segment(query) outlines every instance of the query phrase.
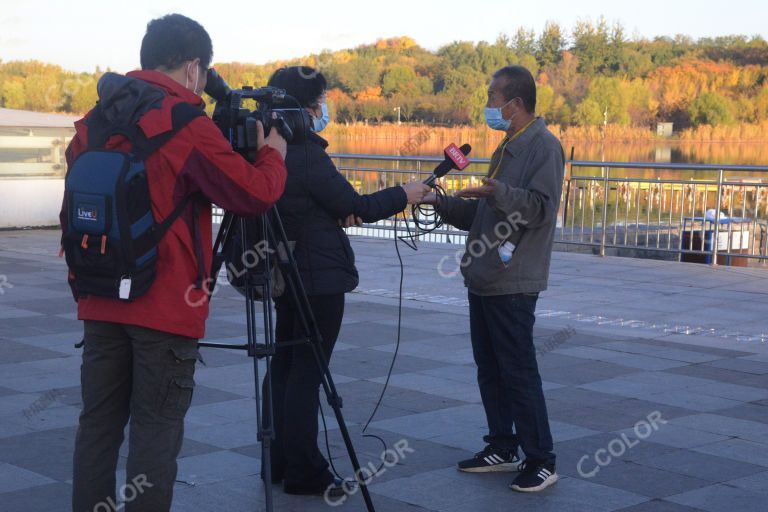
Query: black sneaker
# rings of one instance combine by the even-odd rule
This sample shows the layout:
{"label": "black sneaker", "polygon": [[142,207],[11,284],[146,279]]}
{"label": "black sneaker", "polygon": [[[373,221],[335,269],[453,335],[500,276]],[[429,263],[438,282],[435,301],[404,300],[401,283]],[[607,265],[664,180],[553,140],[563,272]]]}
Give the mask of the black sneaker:
{"label": "black sneaker", "polygon": [[555,470],[555,464],[542,464],[526,460],[520,465],[519,469],[521,472],[510,485],[511,489],[521,492],[537,492],[541,491],[555,483],[559,478]]}
{"label": "black sneaker", "polygon": [[465,460],[459,462],[457,466],[460,471],[477,473],[488,472],[510,472],[517,471],[520,460],[515,451],[498,449],[488,445],[483,451],[476,453],[473,458]]}

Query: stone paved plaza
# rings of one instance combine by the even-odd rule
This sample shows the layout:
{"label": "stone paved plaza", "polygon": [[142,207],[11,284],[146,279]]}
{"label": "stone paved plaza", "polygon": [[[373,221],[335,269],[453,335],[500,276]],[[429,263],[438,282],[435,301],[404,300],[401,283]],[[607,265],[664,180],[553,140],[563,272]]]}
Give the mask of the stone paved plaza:
{"label": "stone paved plaza", "polygon": [[[412,450],[374,480],[370,488],[377,511],[681,512],[768,511],[768,270],[709,267],[702,265],[555,253],[550,288],[539,301],[535,336],[562,480],[538,495],[522,495],[508,489],[512,474],[467,475],[456,471],[455,462],[481,449],[485,423],[470,350],[466,293],[459,278],[450,278],[456,246],[423,244],[417,253],[404,248],[405,278],[402,341],[386,398],[368,432],[384,438],[390,447],[404,440]],[[81,324],[76,320],[62,260],[58,258],[57,231],[0,231],[0,512],[67,511],[71,492],[71,459],[80,401],[79,379]],[[256,440],[252,361],[240,352],[204,348],[205,366],[198,366],[196,392],[188,417],[173,510],[199,512],[263,510],[263,487],[258,476],[260,450]],[[358,238],[353,241],[361,274],[360,290],[348,296],[346,316],[331,367],[344,403],[344,414],[362,463],[377,462],[383,449],[377,440],[359,436],[388,372],[395,345],[399,268],[392,241]],[[207,341],[242,341],[244,326],[243,302],[226,286],[213,301]],[[291,497],[274,487],[277,511],[334,510],[320,498]],[[331,450],[337,469],[346,476],[351,472],[337,428],[326,405]],[[358,493],[335,510],[365,510]]]}

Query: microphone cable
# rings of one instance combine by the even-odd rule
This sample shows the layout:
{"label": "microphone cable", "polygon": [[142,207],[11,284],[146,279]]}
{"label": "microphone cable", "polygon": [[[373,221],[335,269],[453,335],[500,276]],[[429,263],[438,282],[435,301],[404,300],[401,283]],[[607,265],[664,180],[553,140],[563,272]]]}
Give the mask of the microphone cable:
{"label": "microphone cable", "polygon": [[[414,251],[418,251],[416,240],[441,228],[445,222],[435,206],[422,204],[411,205],[410,212],[410,220],[417,229],[416,233],[412,231],[405,211],[396,214],[394,218],[393,237],[395,250],[399,266],[398,303],[398,314],[395,347],[383,386],[373,409],[362,429],[361,436],[378,440],[382,446],[382,461],[369,476],[357,475],[360,479],[365,479],[366,483],[383,469],[387,462],[384,458],[388,451],[388,445],[382,437],[366,432],[378,412],[388,389],[399,352],[401,343],[403,304],[404,264],[399,242],[403,242],[408,247]],[[357,482],[357,478],[349,479],[341,476],[333,463],[327,425],[322,405],[320,402],[320,414],[324,429],[324,437],[329,464],[335,476],[344,482]],[[431,183],[432,187],[436,196],[436,205],[448,194],[439,183]],[[405,226],[406,235],[398,235],[398,224],[400,214]]]}
{"label": "microphone cable", "polygon": [[[397,332],[394,351],[382,390],[370,415],[363,426],[361,433],[362,438],[369,438],[378,440],[382,446],[382,459],[379,465],[368,476],[358,475],[359,478],[366,480],[366,484],[375,476],[379,474],[386,464],[385,457],[389,450],[388,445],[383,438],[375,434],[367,433],[368,428],[380,408],[389,385],[399,351],[401,342],[402,320],[403,287],[404,283],[404,264],[398,241],[398,239],[414,250],[418,250],[415,243],[397,235],[398,218],[399,214],[396,214],[394,224],[394,243],[399,265],[399,287]],[[342,477],[337,470],[332,460],[327,425],[323,411],[322,404],[320,404],[320,414],[323,424],[326,449],[330,466],[336,477],[345,482],[357,482],[357,478],[351,479]],[[410,233],[405,212],[402,212],[406,227]],[[361,474],[362,468],[367,466],[361,466]]]}
{"label": "microphone cable", "polygon": [[[404,264],[398,241],[402,241],[405,245],[413,250],[418,251],[416,240],[421,237],[435,231],[444,225],[443,219],[435,206],[422,204],[411,205],[411,221],[418,228],[418,232],[412,232],[405,212],[401,212],[407,234],[402,236],[398,235],[398,220],[400,214],[396,214],[394,220],[394,245],[399,265],[398,310],[397,330],[395,348],[383,388],[371,414],[365,424],[363,431],[364,434],[375,416],[382,402],[390,381],[400,348],[402,325],[403,294],[404,276]],[[435,192],[437,205],[447,195],[445,190],[439,183],[434,183],[430,185]],[[380,437],[365,433],[363,437],[372,437],[380,440],[386,448],[386,444]]]}
{"label": "microphone cable", "polygon": [[[436,206],[447,196],[447,192],[439,183],[433,182],[431,186],[436,196],[436,205],[429,205],[423,204],[411,205],[410,211],[411,215],[411,221],[416,228],[416,232],[412,232],[407,218],[403,211],[403,218],[405,226],[406,235],[398,236],[396,215],[394,229],[396,239],[399,239],[407,245],[412,250],[417,251],[416,241],[417,239],[430,234],[438,230],[444,225],[444,221]],[[396,247],[399,257],[399,250],[396,243]]]}

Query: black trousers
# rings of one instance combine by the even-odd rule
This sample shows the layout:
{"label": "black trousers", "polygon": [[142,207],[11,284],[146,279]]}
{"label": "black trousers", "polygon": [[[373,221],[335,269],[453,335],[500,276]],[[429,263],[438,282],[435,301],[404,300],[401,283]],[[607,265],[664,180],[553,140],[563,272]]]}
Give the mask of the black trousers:
{"label": "black trousers", "polygon": [[[273,481],[282,480],[286,483],[295,485],[328,484],[332,477],[328,470],[329,464],[318,448],[318,432],[319,389],[322,373],[311,347],[305,344],[280,349],[280,342],[299,338],[303,335],[295,307],[291,298],[284,296],[276,301],[276,338],[278,349],[272,361],[271,368],[275,438],[271,452]],[[345,298],[344,294],[309,296],[310,303],[323,340],[322,347],[325,356],[329,360],[340,330],[344,310]]]}
{"label": "black trousers", "polygon": [[[177,470],[176,459],[183,443],[184,419],[191,402],[194,385],[194,373],[198,350],[197,340],[141,327],[107,322],[84,321],[84,346],[81,378],[83,407],[75,442],[72,504],[73,512],[106,512],[116,510],[128,512],[166,512],[170,510]],[[124,499],[126,506],[122,509],[116,496],[116,469],[120,447],[124,439],[123,431],[130,418],[130,428],[127,479],[117,495]]]}
{"label": "black trousers", "polygon": [[534,313],[538,294],[520,294],[489,296],[480,296],[469,292],[470,322],[471,338],[474,358],[478,368],[478,382],[490,432],[485,438],[488,443],[501,448],[516,449],[520,446],[528,459],[554,463],[553,444],[533,340]]}

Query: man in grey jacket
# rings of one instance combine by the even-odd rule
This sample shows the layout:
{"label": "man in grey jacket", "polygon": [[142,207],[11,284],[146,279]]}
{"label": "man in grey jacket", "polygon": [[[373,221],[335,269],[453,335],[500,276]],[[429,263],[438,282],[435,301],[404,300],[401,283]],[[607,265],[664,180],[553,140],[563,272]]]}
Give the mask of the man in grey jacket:
{"label": "man in grey jacket", "polygon": [[[536,90],[534,79],[528,70],[520,66],[508,66],[495,73],[489,87],[485,114],[488,125],[507,134],[494,153],[483,185],[462,190],[453,197],[426,196],[425,201],[434,204],[446,222],[469,232],[461,267],[469,297],[471,339],[481,395],[489,427],[485,449],[470,459],[458,463],[458,470],[469,472],[521,471],[509,487],[520,492],[539,492],[557,481],[553,444],[533,340],[534,313],[539,292],[546,289],[564,172],[564,158],[561,143],[547,130],[544,120],[535,116]],[[519,465],[518,447],[522,448],[527,459]]]}

